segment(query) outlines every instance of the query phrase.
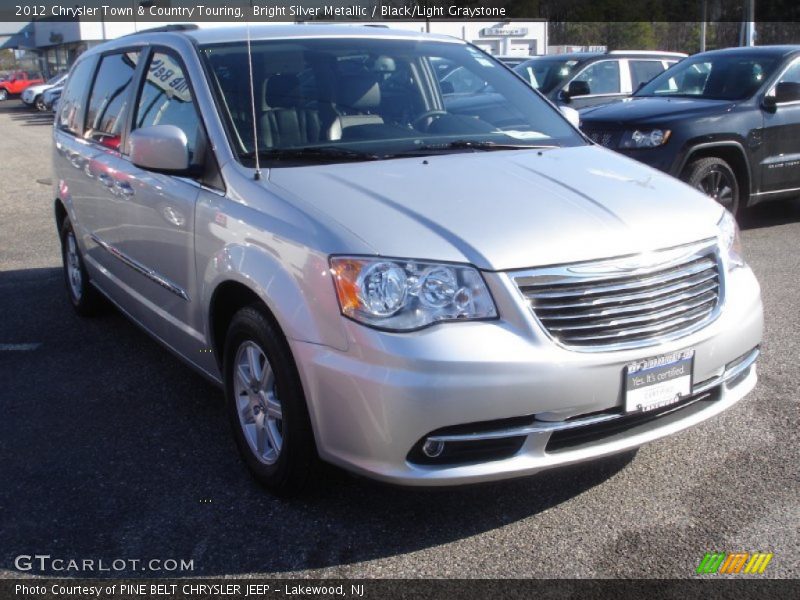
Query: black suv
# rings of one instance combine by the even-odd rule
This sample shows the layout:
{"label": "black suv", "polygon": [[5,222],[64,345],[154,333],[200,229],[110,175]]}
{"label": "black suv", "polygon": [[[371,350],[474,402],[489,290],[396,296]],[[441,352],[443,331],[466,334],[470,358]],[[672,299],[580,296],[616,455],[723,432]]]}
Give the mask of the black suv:
{"label": "black suv", "polygon": [[765,200],[782,198],[800,193],[800,46],[767,46],[725,49],[697,54],[681,62],[643,86],[633,97],[617,104],[590,108],[581,112],[581,128],[592,140],[680,178],[716,199],[735,214],[743,208]]}
{"label": "black suv", "polygon": [[684,58],[685,54],[669,52],[628,50],[624,51],[570,53],[535,57],[513,67],[514,71],[554,103],[578,109],[621,100],[629,96],[643,84]]}

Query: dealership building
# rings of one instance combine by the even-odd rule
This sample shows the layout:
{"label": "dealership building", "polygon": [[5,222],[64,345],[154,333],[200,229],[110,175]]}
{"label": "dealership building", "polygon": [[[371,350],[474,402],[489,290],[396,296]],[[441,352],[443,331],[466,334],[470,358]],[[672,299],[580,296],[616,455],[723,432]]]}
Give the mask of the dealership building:
{"label": "dealership building", "polygon": [[[65,21],[40,20],[29,23],[5,23],[0,36],[0,47],[13,49],[20,59],[24,57],[27,62],[35,61],[41,71],[48,77],[67,70],[82,52],[104,41],[141,30],[167,24],[148,22],[109,22],[81,20]],[[471,42],[493,55],[508,56],[525,56],[545,53],[547,46],[547,27],[545,21],[526,21],[504,22],[464,20],[460,21],[384,21],[376,24],[391,28],[450,35]],[[200,23],[199,27],[214,27],[226,24]]]}

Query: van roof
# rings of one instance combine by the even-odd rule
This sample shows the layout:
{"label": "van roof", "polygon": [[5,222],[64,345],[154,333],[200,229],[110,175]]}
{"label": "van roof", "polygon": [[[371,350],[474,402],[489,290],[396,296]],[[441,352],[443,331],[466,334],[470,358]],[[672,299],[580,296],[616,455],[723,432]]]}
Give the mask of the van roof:
{"label": "van roof", "polygon": [[[365,25],[298,24],[283,24],[267,25],[261,24],[250,26],[250,37],[252,41],[278,39],[334,37],[356,37],[390,39],[428,40],[447,41],[463,44],[462,40],[449,36]],[[185,30],[181,34],[190,36],[200,44],[212,44],[242,41],[246,39],[247,33],[247,26],[237,25],[236,26],[192,29]]]}

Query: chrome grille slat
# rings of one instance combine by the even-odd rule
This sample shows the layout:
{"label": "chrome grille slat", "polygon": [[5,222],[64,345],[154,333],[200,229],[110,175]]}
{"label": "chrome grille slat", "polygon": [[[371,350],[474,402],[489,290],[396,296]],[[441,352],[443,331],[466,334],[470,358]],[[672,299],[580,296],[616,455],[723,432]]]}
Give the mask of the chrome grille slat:
{"label": "chrome grille slat", "polygon": [[668,309],[634,315],[635,316],[609,318],[595,321],[590,324],[575,324],[555,326],[550,327],[550,330],[555,332],[566,331],[574,331],[596,329],[606,327],[617,327],[623,325],[651,322],[699,308],[708,304],[716,302],[716,296],[697,301],[668,308]]}
{"label": "chrome grille slat", "polygon": [[717,315],[721,294],[721,276],[714,242],[710,241],[699,244],[645,255],[560,267],[549,267],[518,274],[514,279],[541,324],[556,341],[566,346],[585,350],[645,346],[682,336],[701,327]]}
{"label": "chrome grille slat", "polygon": [[704,309],[697,309],[690,314],[686,314],[680,317],[663,322],[658,325],[629,329],[625,328],[608,329],[605,333],[586,336],[573,336],[572,339],[576,341],[602,340],[619,338],[622,335],[633,336],[643,334],[658,333],[662,331],[671,329],[675,326],[695,321],[700,317],[704,317],[708,312]]}
{"label": "chrome grille slat", "polygon": [[653,290],[628,294],[597,298],[589,300],[561,304],[543,303],[538,301],[534,303],[532,298],[532,303],[537,311],[543,310],[589,308],[608,305],[631,305],[636,302],[649,302],[655,299],[670,296],[677,292],[692,294],[691,290],[698,286],[703,285],[711,286],[712,289],[718,287],[717,277],[707,277],[698,283],[684,282]]}
{"label": "chrome grille slat", "polygon": [[[578,298],[578,302],[573,302],[566,305],[566,309],[581,303],[581,306],[596,306],[602,304],[624,303],[639,300],[649,300],[688,290],[698,285],[708,282],[718,283],[718,277],[716,273],[700,273],[685,279],[668,284],[664,284],[648,289],[630,294],[610,294],[597,298],[591,297],[588,304],[582,303],[588,300],[584,293],[573,297]],[[550,303],[532,294],[526,294],[536,310],[550,309]],[[571,297],[564,293],[557,299],[561,300]]]}
{"label": "chrome grille slat", "polygon": [[[659,300],[624,304],[615,303],[601,310],[593,311],[581,312],[572,312],[568,314],[559,313],[551,315],[547,314],[546,318],[553,321],[572,320],[601,317],[617,314],[624,314],[650,310],[667,306],[702,296],[716,297],[717,293],[718,283],[715,281],[703,284],[698,289],[677,294],[670,295]],[[561,309],[573,309],[577,305],[560,305],[556,307],[544,306],[537,306],[537,311]],[[590,308],[598,306],[592,304]]]}
{"label": "chrome grille slat", "polygon": [[[709,270],[715,268],[715,263],[711,261],[705,261],[694,264],[686,272],[674,269],[670,272],[648,277],[630,278],[613,284],[600,286],[591,282],[576,284],[562,284],[549,286],[543,291],[530,292],[530,297],[538,299],[557,298],[568,296],[575,296],[579,292],[585,295],[598,295],[634,289],[646,288],[667,283],[690,276],[702,276],[707,275]],[[521,290],[528,295],[530,286],[521,286]],[[560,290],[561,287],[569,287],[569,290]]]}

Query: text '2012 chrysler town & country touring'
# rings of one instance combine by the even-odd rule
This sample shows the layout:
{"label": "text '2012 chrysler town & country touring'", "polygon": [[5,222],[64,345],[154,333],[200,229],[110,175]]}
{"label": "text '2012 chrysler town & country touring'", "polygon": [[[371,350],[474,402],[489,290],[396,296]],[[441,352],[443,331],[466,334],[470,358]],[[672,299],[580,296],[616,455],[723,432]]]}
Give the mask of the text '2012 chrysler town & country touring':
{"label": "text '2012 chrysler town & country touring'", "polygon": [[[369,27],[291,25],[207,30],[179,26],[121,38],[84,52],[71,71],[54,124],[57,215],[68,295],[79,315],[90,315],[107,299],[190,365],[225,388],[226,406],[241,455],[257,478],[277,493],[300,490],[320,459],[377,479],[408,485],[454,485],[520,476],[633,448],[703,421],[736,403],[754,388],[763,312],[758,283],[742,257],[735,220],[717,203],[671,177],[591,143],[555,108],[509,69],[462,40]],[[494,90],[483,102],[455,102],[433,67],[442,60],[471,71]]]}

